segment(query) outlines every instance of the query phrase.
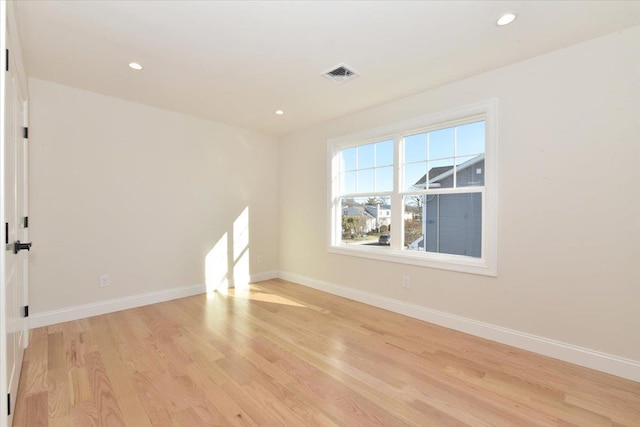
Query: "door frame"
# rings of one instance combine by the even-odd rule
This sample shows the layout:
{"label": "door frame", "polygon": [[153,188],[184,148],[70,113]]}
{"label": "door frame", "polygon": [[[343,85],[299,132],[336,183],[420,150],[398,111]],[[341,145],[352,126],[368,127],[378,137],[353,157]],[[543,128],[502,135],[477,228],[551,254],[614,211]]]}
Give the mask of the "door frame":
{"label": "door frame", "polygon": [[[15,126],[17,131],[28,123],[28,83],[23,63],[17,27],[13,0],[0,0],[0,53],[1,57],[0,82],[0,102],[2,106],[2,112],[0,116],[0,223],[2,231],[2,240],[6,242],[7,232],[4,225],[7,221],[5,209],[6,194],[5,157],[6,144],[15,141],[6,141],[5,134],[6,125]],[[17,394],[11,396],[10,409],[8,400],[5,394],[9,393],[7,373],[7,322],[5,274],[6,268],[6,257],[15,255],[5,247],[0,256],[0,427],[6,427],[11,425]],[[7,103],[16,101],[6,99],[6,89],[7,77],[6,68],[8,59],[10,69],[17,81],[18,91],[22,96],[20,107],[16,113],[19,123],[6,123],[5,110]],[[27,319],[23,319],[23,339],[18,352],[18,361],[14,375],[16,384],[19,380],[24,349],[28,344],[29,324]],[[18,305],[28,305],[28,287],[18,290]],[[19,135],[17,141],[24,153],[24,160],[28,161],[28,146],[24,138]],[[26,234],[20,228],[18,224],[14,224],[17,239]],[[15,180],[22,179],[28,185],[28,175],[19,176],[16,172]],[[23,204],[24,209],[28,209],[28,203],[26,199],[21,199],[14,202]],[[23,269],[28,272],[28,260]],[[8,57],[5,53],[7,48],[11,53]],[[25,197],[28,197],[28,189],[25,187]],[[14,245],[10,240],[9,245]],[[23,172],[28,173],[28,169]]]}
{"label": "door frame", "polygon": [[[6,73],[5,75],[7,57],[5,54],[7,48],[7,34],[8,30],[7,15],[7,5],[5,1],[0,1],[0,53],[2,57],[1,61],[0,78],[0,102],[2,106],[2,112],[0,115],[0,224],[2,228],[2,240],[6,246],[8,241],[7,230],[5,226],[6,221],[5,208],[5,121],[6,96],[5,92],[6,82]],[[9,422],[8,413],[8,400],[4,396],[7,391],[8,385],[6,360],[7,348],[6,336],[7,332],[5,304],[6,299],[5,282],[6,261],[5,259],[6,247],[4,247],[0,256],[0,427],[6,426]]]}

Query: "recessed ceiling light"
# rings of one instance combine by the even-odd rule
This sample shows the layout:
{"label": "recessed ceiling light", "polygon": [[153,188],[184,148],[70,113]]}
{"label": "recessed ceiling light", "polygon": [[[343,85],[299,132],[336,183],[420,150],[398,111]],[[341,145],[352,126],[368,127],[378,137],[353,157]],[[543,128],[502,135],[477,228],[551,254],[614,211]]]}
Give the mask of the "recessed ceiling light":
{"label": "recessed ceiling light", "polygon": [[284,113],[284,111],[282,110],[276,110],[275,113],[277,115],[283,115]]}
{"label": "recessed ceiling light", "polygon": [[496,25],[501,26],[505,26],[513,22],[517,18],[517,14],[516,14],[512,12],[507,12],[500,16],[496,22]]}
{"label": "recessed ceiling light", "polygon": [[132,69],[137,70],[141,70],[144,68],[139,63],[135,62],[131,62],[127,65]]}

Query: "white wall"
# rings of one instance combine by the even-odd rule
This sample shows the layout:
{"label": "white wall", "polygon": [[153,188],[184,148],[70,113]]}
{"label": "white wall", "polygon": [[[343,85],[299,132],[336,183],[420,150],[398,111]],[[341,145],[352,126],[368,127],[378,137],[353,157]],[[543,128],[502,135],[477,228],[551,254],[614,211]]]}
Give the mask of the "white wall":
{"label": "white wall", "polygon": [[[283,139],[280,150],[280,267],[285,275],[323,282],[423,306],[427,308],[630,359],[640,361],[640,75],[640,26],[578,45],[319,125]],[[486,277],[326,253],[327,207],[326,139],[348,134],[489,99],[499,99],[499,215],[498,278]],[[411,276],[412,290],[401,288],[401,277]]]}
{"label": "white wall", "polygon": [[[278,270],[277,202],[277,140],[263,135],[40,80],[30,79],[30,126],[31,184],[30,228],[33,245],[31,253],[31,309],[35,314],[146,293],[205,283],[205,257],[226,233],[228,244],[217,248],[216,277],[234,269],[233,250],[246,245],[236,220],[248,207],[249,225],[249,273],[246,265],[236,268],[236,276]],[[110,275],[111,287],[98,288],[100,274]],[[257,255],[265,257],[262,265],[257,262]]]}

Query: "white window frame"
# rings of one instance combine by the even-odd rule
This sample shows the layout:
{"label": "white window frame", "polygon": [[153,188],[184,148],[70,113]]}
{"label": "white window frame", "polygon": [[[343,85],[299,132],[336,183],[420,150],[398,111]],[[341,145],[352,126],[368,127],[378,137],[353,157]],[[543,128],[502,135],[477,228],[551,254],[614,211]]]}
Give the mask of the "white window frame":
{"label": "white window frame", "polygon": [[[353,134],[327,140],[328,214],[327,250],[331,253],[461,272],[493,276],[497,276],[498,171],[497,99],[494,99],[447,111],[429,115]],[[467,256],[428,252],[403,250],[402,241],[404,222],[396,218],[403,218],[404,209],[403,196],[414,191],[404,191],[402,179],[402,140],[405,136],[433,129],[439,129],[479,120],[485,120],[485,187],[467,187],[438,190],[439,194],[465,193],[478,192],[482,194],[482,231],[481,258],[476,258]],[[394,160],[393,164],[394,188],[393,192],[367,193],[366,196],[381,196],[390,197],[391,207],[392,229],[401,230],[391,233],[390,247],[384,248],[343,244],[341,235],[342,211],[340,198],[352,196],[340,193],[340,153],[342,149],[388,140],[394,139]]]}

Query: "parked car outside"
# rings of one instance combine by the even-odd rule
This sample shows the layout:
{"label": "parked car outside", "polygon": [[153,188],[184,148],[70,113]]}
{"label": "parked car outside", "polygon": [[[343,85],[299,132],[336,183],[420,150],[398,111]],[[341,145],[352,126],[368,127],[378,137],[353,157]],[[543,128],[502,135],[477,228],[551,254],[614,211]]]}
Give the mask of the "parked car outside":
{"label": "parked car outside", "polygon": [[378,243],[380,245],[390,245],[390,234],[382,234],[379,236]]}

